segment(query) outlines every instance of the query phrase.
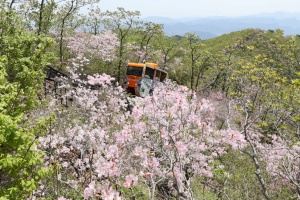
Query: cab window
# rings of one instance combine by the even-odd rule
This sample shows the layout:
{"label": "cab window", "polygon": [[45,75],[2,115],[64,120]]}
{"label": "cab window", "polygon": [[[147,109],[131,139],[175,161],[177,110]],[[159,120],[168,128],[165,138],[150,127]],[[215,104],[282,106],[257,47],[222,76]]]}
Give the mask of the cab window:
{"label": "cab window", "polygon": [[160,81],[162,82],[166,79],[167,75],[167,73],[163,72],[161,72],[161,76]]}
{"label": "cab window", "polygon": [[145,77],[147,75],[151,78],[149,79],[153,79],[155,70],[152,68],[146,67]]}
{"label": "cab window", "polygon": [[160,82],[160,79],[161,71],[157,70],[156,72],[156,76]]}
{"label": "cab window", "polygon": [[143,73],[143,68],[139,67],[128,66],[126,71],[126,75],[130,75],[139,76],[141,77]]}

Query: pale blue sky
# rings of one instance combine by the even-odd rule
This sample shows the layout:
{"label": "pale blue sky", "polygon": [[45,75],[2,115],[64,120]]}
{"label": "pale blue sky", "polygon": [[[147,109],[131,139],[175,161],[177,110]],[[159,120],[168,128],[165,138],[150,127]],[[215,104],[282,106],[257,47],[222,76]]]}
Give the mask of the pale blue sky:
{"label": "pale blue sky", "polygon": [[173,18],[198,17],[217,16],[242,16],[254,14],[277,12],[290,12],[294,13],[296,12],[300,13],[300,0],[100,0],[99,6],[102,11],[110,10],[111,11],[115,11],[118,7],[122,7],[130,11],[141,11],[141,17],[154,16],[159,16]]}

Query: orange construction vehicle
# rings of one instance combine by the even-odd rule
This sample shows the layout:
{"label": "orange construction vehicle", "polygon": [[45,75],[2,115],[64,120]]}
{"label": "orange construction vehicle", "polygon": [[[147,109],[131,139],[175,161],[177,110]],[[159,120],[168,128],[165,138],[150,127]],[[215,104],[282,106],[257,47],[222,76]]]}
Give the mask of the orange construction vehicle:
{"label": "orange construction vehicle", "polygon": [[153,90],[157,84],[158,82],[162,82],[166,79],[168,78],[168,73],[165,71],[158,68],[158,64],[145,62],[147,63],[128,63],[127,68],[126,66],[126,71],[124,83],[122,85],[127,91],[127,92],[135,95],[138,96],[144,97],[150,94]]}

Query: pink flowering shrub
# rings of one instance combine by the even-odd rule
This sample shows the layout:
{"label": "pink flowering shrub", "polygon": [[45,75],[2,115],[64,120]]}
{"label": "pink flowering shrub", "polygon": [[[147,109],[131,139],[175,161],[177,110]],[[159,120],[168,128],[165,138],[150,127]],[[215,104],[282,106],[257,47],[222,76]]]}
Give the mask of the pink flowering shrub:
{"label": "pink flowering shrub", "polygon": [[271,144],[259,144],[258,146],[262,157],[261,159],[266,162],[266,170],[271,176],[275,180],[280,180],[271,184],[271,189],[275,190],[278,189],[275,185],[280,186],[278,183],[285,186],[290,187],[298,193],[300,192],[300,182],[299,184],[300,176],[300,171],[299,167],[300,161],[300,145],[296,143],[297,144],[290,144],[285,140],[279,136],[273,135],[272,138]]}
{"label": "pink flowering shrub", "polygon": [[[143,99],[139,98],[135,98],[135,106],[132,110],[130,128],[130,137],[134,138],[130,145],[126,145],[126,141],[117,139],[119,146],[123,146],[134,159],[127,158],[133,163],[129,166],[135,166],[137,173],[140,171],[141,179],[151,185],[151,189],[159,187],[159,190],[174,191],[172,195],[176,196],[181,195],[186,198],[192,198],[193,196],[190,186],[194,176],[196,175],[212,177],[212,174],[214,158],[225,153],[230,145],[237,150],[237,146],[243,147],[245,141],[242,135],[235,131],[229,130],[216,131],[214,126],[213,109],[208,101],[204,99],[199,99],[191,93],[189,89],[170,82],[155,90],[153,96],[148,97]],[[115,138],[122,138],[124,131],[115,134]],[[160,188],[167,186],[167,188]]]}
{"label": "pink flowering shrub", "polygon": [[66,38],[67,46],[70,52],[77,56],[95,58],[97,57],[102,59],[105,61],[111,61],[115,59],[115,50],[118,44],[118,39],[116,35],[112,32],[108,30],[107,30],[97,35],[95,35],[88,33],[81,32],[77,32],[73,35]]}
{"label": "pink flowering shrub", "polygon": [[[158,191],[170,197],[194,198],[191,183],[196,176],[212,177],[214,158],[223,154],[230,148],[236,149],[243,146],[245,142],[242,135],[232,130],[215,130],[214,123],[213,108],[208,100],[196,98],[188,88],[169,82],[156,89],[151,97],[143,98],[129,98],[120,86],[112,86],[113,78],[105,74],[103,75],[86,76],[86,81],[78,80],[79,84],[73,88],[70,83],[62,86],[70,90],[65,94],[73,97],[72,107],[62,108],[52,103],[51,110],[56,113],[56,121],[52,124],[51,131],[48,135],[40,138],[40,148],[46,151],[45,165],[53,169],[55,176],[54,180],[49,180],[51,184],[43,182],[35,194],[37,196],[49,196],[54,194],[68,198],[76,198],[70,194],[75,193],[85,199],[119,199],[125,195],[124,191],[131,190],[138,185],[148,190],[148,197],[153,199]],[[82,76],[78,72],[85,63],[73,60],[73,67],[69,68],[71,77],[75,79]],[[128,109],[129,102],[133,106],[132,111]],[[93,85],[98,87],[91,89]]]}
{"label": "pink flowering shrub", "polygon": [[[125,94],[121,87],[112,87],[113,78],[106,75],[84,76],[87,80],[81,80],[77,78],[83,75],[77,73],[84,65],[88,60],[81,62],[77,60],[72,60],[73,66],[69,68],[69,74],[73,81],[63,80],[66,84],[59,86],[68,89],[66,96],[72,97],[72,106],[65,108],[59,104],[60,100],[53,98],[49,105],[48,109],[56,114],[56,118],[49,130],[49,134],[43,137],[39,138],[40,142],[39,147],[45,151],[44,164],[48,167],[52,168],[55,175],[54,180],[47,180],[42,183],[36,192],[34,196],[52,196],[55,194],[66,197],[70,197],[69,190],[78,192],[76,196],[80,194],[79,198],[86,198],[98,196],[108,199],[118,196],[109,178],[120,174],[120,172],[115,164],[114,156],[119,150],[115,148],[114,141],[111,137],[115,128],[120,130],[129,114],[126,111],[127,102]],[[96,85],[96,88],[91,88],[92,85]],[[51,181],[51,185],[46,182]],[[74,80],[76,82],[74,87]]]}
{"label": "pink flowering shrub", "polygon": [[247,140],[240,132],[232,129],[217,130],[215,120],[215,107],[208,100],[199,98],[186,87],[168,81],[155,89],[152,96],[129,98],[120,86],[113,85],[114,79],[106,74],[84,75],[79,73],[89,59],[74,59],[68,73],[77,81],[75,88],[70,82],[60,86],[68,89],[67,96],[72,96],[72,106],[66,108],[58,106],[54,98],[49,105],[49,109],[56,114],[56,118],[49,130],[49,134],[39,138],[40,143],[39,148],[46,152],[44,164],[52,169],[55,175],[52,179],[44,180],[33,196],[49,196],[74,199],[78,198],[89,199],[119,199],[130,196],[134,198],[137,193],[135,187],[142,188],[146,191],[145,198],[155,199],[159,194],[167,198],[179,198],[194,199],[194,192],[191,186],[196,177],[214,178],[214,169],[221,165],[215,165],[215,159],[225,154],[230,149],[239,151],[248,145],[254,145],[261,161],[266,163],[266,170],[283,184],[299,188],[298,182],[299,176],[299,144],[289,145],[280,138],[274,136],[271,144],[264,144],[260,142],[261,134],[249,132]]}

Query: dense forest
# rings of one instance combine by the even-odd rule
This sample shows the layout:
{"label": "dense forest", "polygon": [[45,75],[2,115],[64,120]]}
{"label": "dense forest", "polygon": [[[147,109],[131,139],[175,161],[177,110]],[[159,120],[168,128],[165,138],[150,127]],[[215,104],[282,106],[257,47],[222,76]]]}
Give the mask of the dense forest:
{"label": "dense forest", "polygon": [[[300,199],[300,35],[286,36],[282,30],[247,29],[222,35],[205,41],[191,33],[181,36],[165,36],[162,25],[140,20],[140,13],[119,8],[115,11],[103,11],[95,4],[100,0],[34,0],[30,1],[0,0],[0,199],[57,199],[61,200],[78,199],[103,199],[107,200],[128,199],[250,199]],[[155,89],[153,95],[143,98],[129,96],[122,87],[127,62],[154,62],[169,73],[169,78],[162,86]],[[60,71],[63,76],[55,77],[54,85],[45,82],[46,72],[49,67]]]}

